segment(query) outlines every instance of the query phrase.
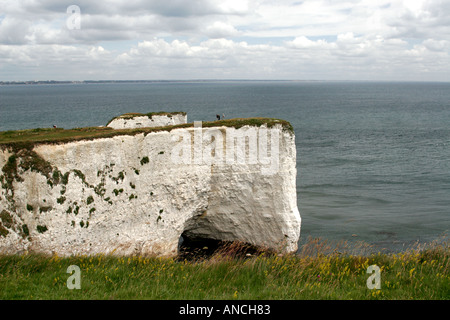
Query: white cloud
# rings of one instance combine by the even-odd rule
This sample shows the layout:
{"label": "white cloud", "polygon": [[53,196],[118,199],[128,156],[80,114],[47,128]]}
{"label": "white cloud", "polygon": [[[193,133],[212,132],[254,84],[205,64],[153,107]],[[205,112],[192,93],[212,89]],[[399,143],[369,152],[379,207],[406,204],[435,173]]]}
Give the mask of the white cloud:
{"label": "white cloud", "polygon": [[[421,79],[450,80],[450,2],[445,0],[349,0],[345,1],[329,0],[226,0],[198,0],[194,1],[174,0],[124,0],[98,1],[76,0],[81,9],[81,30],[68,30],[66,26],[66,8],[73,4],[73,0],[0,0],[0,80],[35,78],[35,73],[42,77],[83,79],[88,76],[95,79],[114,78],[126,79],[181,78],[277,78],[302,79],[306,78],[341,79]],[[69,67],[60,68],[69,62]]]}
{"label": "white cloud", "polygon": [[446,40],[440,40],[428,39],[424,41],[423,44],[428,50],[442,52],[448,52],[450,49],[450,41]]}
{"label": "white cloud", "polygon": [[5,44],[12,44],[14,45],[19,44],[23,44],[27,42],[27,36],[29,35],[30,29],[31,24],[29,22],[25,21],[12,17],[7,16],[0,21],[0,43]]}
{"label": "white cloud", "polygon": [[333,45],[322,39],[315,41],[313,41],[304,36],[299,36],[301,37],[296,37],[294,40],[286,42],[287,46],[292,48],[299,49],[319,49],[323,50],[325,49],[329,49],[334,46]]}
{"label": "white cloud", "polygon": [[219,21],[215,21],[214,23],[206,27],[204,34],[210,38],[225,38],[237,36],[239,33],[232,25]]}

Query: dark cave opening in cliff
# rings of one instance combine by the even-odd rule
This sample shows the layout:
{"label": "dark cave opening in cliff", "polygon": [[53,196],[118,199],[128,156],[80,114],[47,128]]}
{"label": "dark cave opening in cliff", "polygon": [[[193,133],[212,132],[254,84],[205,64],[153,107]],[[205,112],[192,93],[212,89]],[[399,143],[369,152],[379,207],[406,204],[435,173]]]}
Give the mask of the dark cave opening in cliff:
{"label": "dark cave opening in cliff", "polygon": [[267,251],[247,243],[238,241],[226,241],[202,237],[198,236],[194,236],[188,232],[184,232],[180,237],[178,247],[178,260],[192,260],[207,259],[215,255],[228,256],[238,258],[250,257]]}
{"label": "dark cave opening in cliff", "polygon": [[180,237],[178,247],[178,255],[179,259],[184,260],[191,260],[211,257],[224,243],[223,241],[207,238],[194,236],[187,234],[185,231]]}

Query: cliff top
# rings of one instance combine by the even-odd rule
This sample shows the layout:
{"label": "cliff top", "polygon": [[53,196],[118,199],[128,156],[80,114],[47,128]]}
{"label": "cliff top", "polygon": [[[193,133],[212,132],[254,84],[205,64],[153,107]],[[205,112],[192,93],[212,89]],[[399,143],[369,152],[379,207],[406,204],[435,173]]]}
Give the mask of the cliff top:
{"label": "cliff top", "polygon": [[[101,138],[107,138],[120,135],[134,135],[142,133],[148,133],[162,131],[169,131],[179,128],[189,128],[195,125],[192,123],[160,127],[149,127],[133,129],[114,129],[107,127],[92,127],[68,129],[56,128],[41,128],[22,130],[13,130],[0,132],[0,146],[5,147],[31,147],[36,144],[51,143],[65,143],[73,141],[98,139]],[[247,125],[252,126],[258,126],[267,125],[267,127],[272,127],[277,124],[281,126],[286,130],[292,133],[294,132],[292,125],[288,121],[284,120],[269,118],[258,118],[238,118],[206,122],[202,122],[202,127],[232,127],[239,128]]]}

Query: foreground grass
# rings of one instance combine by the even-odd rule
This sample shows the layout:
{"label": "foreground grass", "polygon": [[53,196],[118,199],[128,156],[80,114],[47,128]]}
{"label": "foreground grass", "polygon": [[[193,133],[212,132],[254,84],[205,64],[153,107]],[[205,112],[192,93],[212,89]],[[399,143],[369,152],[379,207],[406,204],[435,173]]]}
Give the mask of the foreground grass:
{"label": "foreground grass", "polygon": [[[178,261],[174,259],[162,258],[95,256],[83,256],[66,258],[31,255],[0,256],[0,299],[200,299],[248,299],[252,300],[267,299],[287,300],[292,299],[450,299],[449,272],[449,246],[440,244],[424,250],[412,250],[398,254],[373,254],[369,256],[356,256],[334,253],[326,255],[320,254],[313,256],[292,255],[280,256],[263,253],[249,257],[238,257],[224,253],[201,261]],[[381,268],[381,289],[368,290],[367,285],[367,267],[374,264]],[[77,265],[81,271],[81,289],[68,290],[67,281],[70,276],[66,269],[71,265]]]}

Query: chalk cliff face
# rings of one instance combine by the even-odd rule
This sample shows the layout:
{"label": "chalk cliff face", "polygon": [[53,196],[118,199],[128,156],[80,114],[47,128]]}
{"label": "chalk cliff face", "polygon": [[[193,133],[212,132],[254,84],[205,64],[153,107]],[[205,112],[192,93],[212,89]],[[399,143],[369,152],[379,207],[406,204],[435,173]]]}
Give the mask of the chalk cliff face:
{"label": "chalk cliff face", "polygon": [[108,123],[107,126],[116,129],[128,129],[132,128],[155,127],[175,125],[187,123],[187,114],[180,112],[175,113],[151,114],[146,115],[142,114],[126,114],[115,118]]}
{"label": "chalk cliff face", "polygon": [[[179,129],[60,143],[43,143],[30,146],[0,146],[0,179],[2,186],[0,196],[0,253],[38,252],[65,256],[83,254],[89,255],[100,254],[172,256],[176,254],[181,234],[223,240],[236,240],[288,252],[296,251],[300,232],[300,216],[297,208],[296,189],[296,152],[293,133],[278,125],[269,127],[214,128],[215,140],[211,138],[211,128],[198,128]],[[256,151],[260,157],[251,158],[252,147],[243,149],[244,160],[231,161],[222,150],[228,150],[232,139],[249,138],[249,132],[263,142]],[[261,154],[265,142],[269,150],[267,154]],[[195,147],[202,146],[199,159]],[[217,149],[211,148],[213,140]],[[199,144],[198,137],[204,140]]]}

